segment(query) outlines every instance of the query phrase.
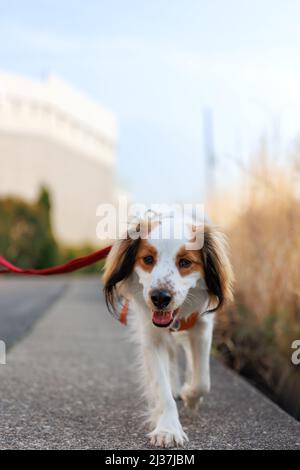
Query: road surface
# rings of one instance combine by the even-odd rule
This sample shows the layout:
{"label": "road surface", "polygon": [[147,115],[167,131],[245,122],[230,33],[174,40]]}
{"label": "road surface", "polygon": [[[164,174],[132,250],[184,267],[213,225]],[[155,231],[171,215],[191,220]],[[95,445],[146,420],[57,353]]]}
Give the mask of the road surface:
{"label": "road surface", "polygon": [[5,341],[7,348],[11,346],[17,339],[22,337],[45,311],[63,292],[67,284],[67,280],[63,278],[29,278],[21,277],[15,278],[1,275],[0,280],[0,339]]}
{"label": "road surface", "polygon": [[[107,313],[98,279],[72,278],[61,296],[46,311],[22,340],[15,343],[8,353],[7,364],[0,366],[0,449],[152,449],[145,436],[146,432],[142,419],[143,403],[138,390],[134,363],[135,349],[126,338],[126,327],[121,325]],[[190,439],[187,449],[300,449],[300,424],[280,409],[242,379],[213,360],[212,367],[212,391],[196,415],[191,417],[180,403],[179,408],[182,423]],[[41,290],[37,283],[36,293]]]}

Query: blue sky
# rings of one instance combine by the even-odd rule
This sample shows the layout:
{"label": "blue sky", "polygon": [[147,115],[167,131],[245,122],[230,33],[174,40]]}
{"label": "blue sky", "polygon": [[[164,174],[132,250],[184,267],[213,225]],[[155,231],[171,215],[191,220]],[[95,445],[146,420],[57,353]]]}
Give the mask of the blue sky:
{"label": "blue sky", "polygon": [[149,202],[191,201],[201,199],[205,179],[202,124],[203,110],[208,107],[213,111],[215,146],[218,157],[217,181],[220,186],[226,182],[232,184],[240,174],[236,159],[246,164],[264,134],[274,154],[281,153],[292,144],[298,132],[300,117],[300,2],[296,0],[184,0],[139,0],[25,0],[0,1],[0,68],[38,79],[52,72],[75,85],[115,113],[119,122],[118,173],[121,180],[132,193],[135,200]]}

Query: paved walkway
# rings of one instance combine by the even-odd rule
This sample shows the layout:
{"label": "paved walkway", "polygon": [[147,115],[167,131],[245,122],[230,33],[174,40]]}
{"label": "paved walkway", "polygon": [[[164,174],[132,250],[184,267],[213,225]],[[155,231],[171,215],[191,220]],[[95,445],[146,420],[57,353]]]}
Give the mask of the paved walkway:
{"label": "paved walkway", "polygon": [[[135,374],[133,365],[134,349],[126,340],[126,330],[107,313],[97,279],[73,279],[62,297],[39,319],[30,333],[10,350],[5,367],[0,365],[0,449],[23,449],[27,448],[44,449],[78,448],[107,449],[134,449],[149,448],[140,416],[143,409],[134,380]],[[213,360],[212,375],[212,392],[194,419],[180,406],[183,426],[187,429],[190,440],[188,448],[193,449],[300,449],[300,424],[290,417],[235,374]]]}
{"label": "paved walkway", "polygon": [[6,343],[6,348],[10,347],[20,338],[26,334],[34,323],[45,311],[62,293],[68,281],[64,276],[43,278],[39,277],[32,278],[5,276],[0,276],[0,339]]}

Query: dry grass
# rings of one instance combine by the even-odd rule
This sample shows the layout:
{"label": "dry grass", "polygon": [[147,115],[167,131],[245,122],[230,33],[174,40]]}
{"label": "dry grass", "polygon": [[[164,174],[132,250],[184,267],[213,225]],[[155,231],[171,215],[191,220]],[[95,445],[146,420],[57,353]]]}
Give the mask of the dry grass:
{"label": "dry grass", "polygon": [[299,381],[298,394],[300,390],[300,366],[296,369],[291,363],[291,344],[296,339],[300,339],[300,201],[297,195],[298,188],[294,178],[295,172],[272,165],[263,159],[257,162],[243,182],[243,189],[239,194],[239,204],[234,204],[232,209],[219,202],[213,206],[219,211],[233,214],[227,229],[229,237],[236,280],[234,305],[218,316],[215,341],[216,347],[227,363],[247,376],[253,378],[278,396],[282,395],[290,377],[296,373]]}

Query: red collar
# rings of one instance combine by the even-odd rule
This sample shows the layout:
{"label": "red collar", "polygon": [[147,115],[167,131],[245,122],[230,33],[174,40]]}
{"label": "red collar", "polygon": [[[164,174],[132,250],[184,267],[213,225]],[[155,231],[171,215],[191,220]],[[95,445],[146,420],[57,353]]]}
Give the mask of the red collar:
{"label": "red collar", "polygon": [[[169,329],[170,332],[177,332],[187,330],[193,327],[195,324],[197,320],[198,316],[198,312],[193,312],[187,317],[186,318],[176,319],[175,324],[177,325],[174,327]],[[129,302],[127,299],[123,304],[120,312],[119,321],[124,325],[128,324],[127,323],[127,319],[129,307]]]}

